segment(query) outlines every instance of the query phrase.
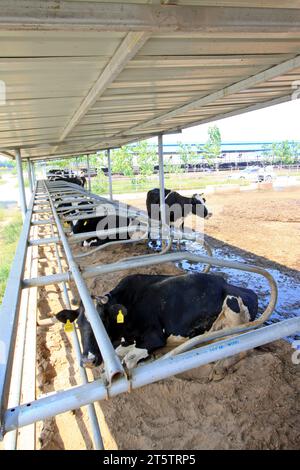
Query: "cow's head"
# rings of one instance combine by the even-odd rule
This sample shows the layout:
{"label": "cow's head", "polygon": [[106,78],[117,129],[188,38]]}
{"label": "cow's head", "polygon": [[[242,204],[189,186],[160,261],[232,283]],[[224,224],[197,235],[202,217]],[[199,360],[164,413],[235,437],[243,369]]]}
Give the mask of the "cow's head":
{"label": "cow's head", "polygon": [[81,303],[79,308],[75,310],[64,309],[56,315],[56,319],[65,324],[69,321],[73,324],[77,319],[78,328],[79,326],[82,347],[81,366],[90,368],[95,366],[99,366],[102,362],[102,357],[94,335],[89,321],[88,320],[85,315],[85,310],[83,304]]}
{"label": "cow's head", "polygon": [[203,196],[203,194],[194,194],[191,199],[192,209],[192,213],[196,215],[200,215],[202,217],[206,219],[210,218],[212,215],[212,213],[208,211],[206,204],[206,200]]}
{"label": "cow's head", "polygon": [[102,320],[108,334],[113,344],[116,345],[120,344],[121,338],[125,336],[125,333],[127,325],[127,309],[124,305],[120,304],[109,294],[101,296],[95,296],[97,303],[97,309],[100,314]]}
{"label": "cow's head", "polygon": [[[56,315],[57,320],[65,324],[69,320],[72,324],[76,319],[80,332],[82,348],[81,366],[91,368],[101,365],[102,361],[102,356],[95,337],[90,323],[85,314],[85,310],[82,302],[77,310],[72,310],[64,309]],[[114,346],[115,347],[120,344],[126,327],[126,323],[127,309],[122,305],[112,302],[107,295],[99,297],[95,297],[97,301],[97,311]]]}

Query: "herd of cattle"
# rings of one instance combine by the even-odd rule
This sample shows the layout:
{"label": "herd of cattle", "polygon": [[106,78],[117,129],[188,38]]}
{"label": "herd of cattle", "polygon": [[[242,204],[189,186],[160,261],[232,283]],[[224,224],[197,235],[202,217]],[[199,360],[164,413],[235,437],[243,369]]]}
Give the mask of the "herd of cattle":
{"label": "herd of cattle", "polygon": [[[118,355],[128,369],[135,367],[139,361],[143,360],[156,350],[165,346],[169,340],[183,341],[206,332],[239,325],[254,320],[258,311],[258,299],[256,293],[251,290],[229,284],[219,275],[196,273],[172,276],[135,274],[127,276],[111,291],[95,298],[97,310]],[[87,367],[99,366],[102,362],[102,357],[89,321],[85,314],[84,306],[81,302],[78,310],[62,310],[55,317],[63,323],[77,321],[81,335],[82,349],[82,366]],[[180,222],[182,229],[184,225],[184,218],[189,212],[204,218],[211,217],[203,197],[196,194],[189,198],[185,197],[174,191],[165,189],[165,206],[176,204],[182,207]],[[103,234],[111,222],[108,215],[90,217],[70,221],[72,234],[92,232],[98,231],[101,224],[101,235],[85,240],[91,245],[101,245],[112,240]],[[82,201],[72,209],[72,203],[63,203],[57,200],[57,209],[66,210],[69,214],[78,215],[89,212],[86,201]],[[153,218],[152,205],[160,207],[159,188],[148,191],[146,203],[149,218]],[[114,216],[115,227],[128,227],[132,221],[128,217]],[[166,222],[171,225],[177,220],[173,213]],[[160,210],[155,217],[160,220]],[[119,240],[120,236],[116,234],[115,241]],[[85,205],[84,209],[80,210],[80,205]],[[130,237],[129,230],[125,239]],[[189,209],[184,211],[186,204]]]}
{"label": "herd of cattle", "polygon": [[72,176],[70,176],[70,172],[69,171],[67,172],[63,170],[50,170],[48,173],[47,177],[49,181],[64,181],[69,183],[76,184],[84,188],[86,183],[86,177],[82,175],[78,176],[72,173]]}

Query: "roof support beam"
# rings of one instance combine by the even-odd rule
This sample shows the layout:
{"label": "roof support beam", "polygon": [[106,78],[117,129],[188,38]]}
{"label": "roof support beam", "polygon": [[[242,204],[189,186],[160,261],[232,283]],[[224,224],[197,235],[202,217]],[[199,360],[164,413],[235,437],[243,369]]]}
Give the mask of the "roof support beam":
{"label": "roof support beam", "polygon": [[[120,133],[114,135],[114,137],[121,135],[130,135],[144,130],[145,129],[159,125],[165,121],[185,114],[190,111],[199,109],[204,106],[226,97],[250,88],[284,74],[300,66],[300,55],[294,58],[281,63],[266,70],[241,81],[193,101],[185,105],[179,107],[161,115],[156,118],[151,119]],[[170,129],[173,126],[169,126]]]}
{"label": "roof support beam", "polygon": [[2,155],[10,158],[15,159],[15,155],[13,153],[6,151],[1,151],[0,149],[0,154],[2,154]]}
{"label": "roof support beam", "polygon": [[290,101],[292,99],[291,94],[263,102],[241,108],[225,113],[218,114],[214,116],[193,122],[184,126],[185,129],[191,127],[204,124],[231,117],[262,109],[280,104]]}
{"label": "roof support beam", "polygon": [[1,0],[1,8],[0,29],[5,30],[68,30],[117,31],[188,32],[216,32],[220,31],[265,32],[288,32],[300,30],[300,9],[279,8],[227,7],[192,6],[165,4],[164,5],[144,4],[104,3],[81,1],[50,0],[44,3],[39,0]]}
{"label": "roof support beam", "polygon": [[[131,59],[145,43],[151,35],[149,33],[141,32],[132,32],[127,35],[114,55],[105,68],[76,111],[73,116],[64,129],[59,139],[61,143],[84,116],[91,107],[120,73]],[[57,147],[53,150],[55,151]]]}

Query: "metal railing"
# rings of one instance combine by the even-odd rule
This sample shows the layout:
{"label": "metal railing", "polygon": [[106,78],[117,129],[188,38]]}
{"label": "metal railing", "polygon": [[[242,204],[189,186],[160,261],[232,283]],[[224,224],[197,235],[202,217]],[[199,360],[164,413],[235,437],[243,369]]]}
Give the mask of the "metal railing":
{"label": "metal railing", "polygon": [[[268,326],[262,326],[275,307],[277,296],[277,288],[274,279],[268,272],[261,268],[240,263],[235,263],[210,256],[195,255],[186,251],[139,256],[104,265],[90,267],[80,270],[71,251],[73,236],[67,237],[63,227],[64,215],[59,216],[55,205],[71,197],[96,201],[100,204],[110,204],[117,207],[117,203],[92,194],[65,182],[43,182],[37,184],[27,212],[16,255],[8,282],[0,317],[0,367],[1,435],[40,420],[83,406],[92,404],[97,400],[104,399],[216,360],[224,358],[294,333],[300,330],[300,318],[296,318]],[[108,273],[177,261],[188,260],[209,266],[214,265],[255,273],[264,276],[269,282],[271,293],[268,305],[259,319],[243,326],[206,334],[189,341],[174,351],[176,356],[165,356],[153,362],[141,365],[132,370],[130,377],[126,376],[125,372],[103,325],[84,280]],[[63,283],[66,306],[70,306],[66,284],[72,279],[75,283],[104,360],[106,377],[87,384],[83,373],[82,376],[83,384],[64,391],[58,391],[46,397],[8,409],[8,400],[17,323],[19,314],[19,301],[22,289],[59,283]],[[54,244],[58,269],[56,274],[24,279],[24,269],[27,247],[41,244]],[[44,224],[50,225],[50,236],[43,239],[32,239],[29,228]],[[118,205],[118,214],[125,213],[144,221],[148,220],[147,214],[134,208]],[[92,418],[95,446],[101,449],[102,443],[97,419],[95,413]],[[191,347],[229,335],[230,338],[189,351]],[[58,247],[63,251],[69,270],[63,272]],[[80,353],[78,339],[74,337],[78,360]],[[41,204],[45,219],[39,218]],[[191,234],[191,239],[197,240],[198,234]],[[89,238],[90,234],[84,234]]]}

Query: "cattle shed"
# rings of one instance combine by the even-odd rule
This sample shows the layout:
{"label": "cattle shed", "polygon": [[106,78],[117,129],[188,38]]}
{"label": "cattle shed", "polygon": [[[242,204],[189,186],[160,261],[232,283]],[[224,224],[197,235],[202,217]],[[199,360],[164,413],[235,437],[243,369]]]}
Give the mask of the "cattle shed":
{"label": "cattle shed", "polygon": [[[93,403],[170,376],[293,334],[300,330],[300,318],[295,318],[264,326],[276,305],[277,288],[272,276],[262,268],[215,258],[206,244],[207,256],[198,256],[184,251],[168,252],[168,243],[163,252],[80,270],[71,247],[85,238],[70,236],[63,227],[69,213],[58,211],[56,203],[87,201],[90,211],[102,205],[113,208],[117,205],[110,189],[110,200],[105,199],[70,183],[35,180],[35,162],[90,154],[106,149],[110,168],[110,149],[142,139],[158,136],[162,221],[159,229],[164,231],[164,181],[162,143],[164,134],[179,132],[185,128],[296,99],[300,80],[300,1],[253,0],[250,8],[247,0],[111,1],[72,1],[0,0],[0,153],[16,160],[22,212],[24,223],[3,301],[0,318],[0,434],[9,449],[17,449],[19,428],[26,430],[25,448],[34,448],[34,426],[37,421],[87,405],[95,450],[103,448],[101,433]],[[268,307],[259,319],[242,327],[206,334],[189,341],[171,355],[137,367],[127,376],[98,315],[84,279],[128,269],[183,260],[188,259],[204,264],[206,272],[212,264],[257,273],[268,279],[271,293]],[[105,363],[105,377],[89,383],[84,369],[80,368],[82,384],[35,399],[36,304],[38,286],[61,284],[63,288],[66,306],[71,306],[67,286],[71,280],[76,284]],[[53,275],[40,276],[36,250],[39,245],[54,245],[58,269]],[[22,161],[27,161],[32,195],[30,202],[25,201]],[[144,225],[149,217],[142,210],[117,206]],[[80,345],[75,328],[72,335],[76,356],[80,360]],[[39,237],[39,227],[49,227],[51,237]],[[63,269],[61,258],[67,262],[68,270]],[[200,345],[212,339],[219,340],[212,344]],[[196,231],[190,238],[200,240]]]}

